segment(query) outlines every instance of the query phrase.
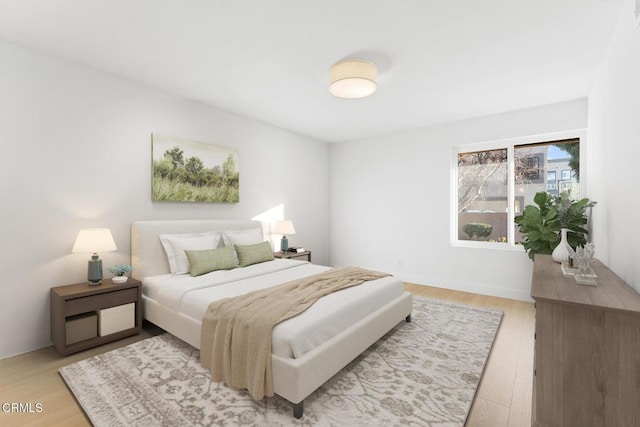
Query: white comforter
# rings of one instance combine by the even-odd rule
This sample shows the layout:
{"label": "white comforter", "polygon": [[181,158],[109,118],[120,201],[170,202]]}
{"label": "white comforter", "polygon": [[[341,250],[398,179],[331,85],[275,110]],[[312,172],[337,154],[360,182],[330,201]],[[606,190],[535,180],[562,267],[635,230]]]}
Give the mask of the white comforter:
{"label": "white comforter", "polygon": [[[170,274],[148,277],[143,280],[143,291],[146,297],[151,299],[175,312],[180,313],[200,322],[207,308],[212,301],[244,294],[248,292],[273,286],[325,271],[330,268],[301,261],[277,259],[272,261],[227,271],[217,271],[197,277]],[[402,295],[403,291],[402,283],[394,277],[388,277],[339,291],[322,298],[302,314],[278,324],[273,330],[272,345],[272,353],[285,357],[297,358],[329,339],[344,329],[390,301]]]}

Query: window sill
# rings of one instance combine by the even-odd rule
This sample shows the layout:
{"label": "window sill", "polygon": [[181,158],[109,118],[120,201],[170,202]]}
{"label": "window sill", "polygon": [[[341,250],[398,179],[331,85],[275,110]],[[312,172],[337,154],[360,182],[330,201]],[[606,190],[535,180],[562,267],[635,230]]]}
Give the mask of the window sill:
{"label": "window sill", "polygon": [[472,241],[463,241],[457,240],[451,242],[450,245],[452,247],[467,248],[484,249],[494,250],[511,251],[516,251],[525,253],[523,245],[516,245],[508,243],[494,242]]}

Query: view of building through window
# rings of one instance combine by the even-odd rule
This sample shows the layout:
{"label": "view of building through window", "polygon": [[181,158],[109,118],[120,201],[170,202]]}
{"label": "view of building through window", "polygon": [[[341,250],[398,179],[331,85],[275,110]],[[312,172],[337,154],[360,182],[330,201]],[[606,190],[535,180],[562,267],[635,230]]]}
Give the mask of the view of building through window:
{"label": "view of building through window", "polygon": [[[457,204],[458,240],[485,241],[509,243],[516,243],[522,240],[517,227],[513,222],[513,218],[521,213],[526,205],[533,204],[533,196],[540,191],[546,191],[552,195],[557,195],[561,192],[568,192],[573,200],[580,197],[579,188],[580,165],[579,160],[579,138],[566,140],[513,146],[491,150],[459,153],[457,157],[458,197]],[[513,208],[509,209],[509,194],[513,194]],[[509,227],[514,227],[512,241],[509,241]],[[510,168],[513,172],[513,178],[508,177]]]}

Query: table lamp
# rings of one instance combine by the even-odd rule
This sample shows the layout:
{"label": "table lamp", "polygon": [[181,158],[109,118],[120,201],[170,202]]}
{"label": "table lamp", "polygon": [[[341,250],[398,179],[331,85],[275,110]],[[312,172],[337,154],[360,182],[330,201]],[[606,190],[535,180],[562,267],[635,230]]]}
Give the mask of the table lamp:
{"label": "table lamp", "polygon": [[288,220],[277,221],[274,227],[273,232],[275,234],[282,234],[281,245],[281,252],[288,252],[288,239],[286,235],[290,235],[295,234],[295,230],[292,221]]}
{"label": "table lamp", "polygon": [[98,256],[98,252],[115,251],[117,248],[111,233],[109,229],[103,228],[80,229],[71,253],[92,253],[91,259],[88,262],[88,281],[90,286],[101,285],[103,276],[102,269],[102,261]]}

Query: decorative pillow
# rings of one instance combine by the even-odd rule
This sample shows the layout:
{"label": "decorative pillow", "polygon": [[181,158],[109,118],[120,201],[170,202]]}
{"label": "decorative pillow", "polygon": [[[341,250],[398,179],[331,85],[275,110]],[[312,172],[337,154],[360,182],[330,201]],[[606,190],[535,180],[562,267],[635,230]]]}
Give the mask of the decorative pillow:
{"label": "decorative pillow", "polygon": [[235,245],[235,249],[238,257],[240,267],[243,267],[254,264],[274,260],[274,256],[271,245],[268,241],[263,241],[265,242],[251,245]]}
{"label": "decorative pillow", "polygon": [[184,249],[192,250],[213,249],[217,248],[221,235],[217,232],[206,232],[204,233],[180,234],[160,234],[159,236],[168,258],[171,273],[176,274],[185,274],[190,272],[189,262]]}
{"label": "decorative pillow", "polygon": [[231,230],[223,231],[222,237],[224,242],[225,246],[244,245],[248,245],[260,243],[264,240],[261,228],[251,228],[253,229],[237,230]]}
{"label": "decorative pillow", "polygon": [[214,271],[219,270],[226,270],[235,268],[239,266],[239,262],[234,248],[230,246],[216,249],[196,250],[184,250],[189,261],[190,267],[190,274],[194,277]]}

